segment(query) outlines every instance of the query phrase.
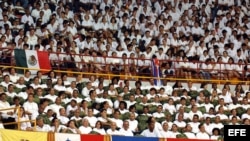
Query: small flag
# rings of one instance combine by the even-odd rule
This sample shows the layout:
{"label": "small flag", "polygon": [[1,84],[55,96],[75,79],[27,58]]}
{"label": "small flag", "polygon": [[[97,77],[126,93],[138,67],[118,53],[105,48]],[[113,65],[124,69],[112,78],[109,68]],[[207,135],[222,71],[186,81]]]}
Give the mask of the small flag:
{"label": "small flag", "polygon": [[81,139],[80,134],[74,134],[60,133],[55,133],[55,141],[81,141]]}
{"label": "small flag", "polygon": [[154,83],[156,86],[160,86],[161,85],[160,72],[160,65],[159,67],[160,63],[159,60],[157,58],[153,58],[155,59],[152,59],[152,69],[153,77],[157,77],[154,79]]}

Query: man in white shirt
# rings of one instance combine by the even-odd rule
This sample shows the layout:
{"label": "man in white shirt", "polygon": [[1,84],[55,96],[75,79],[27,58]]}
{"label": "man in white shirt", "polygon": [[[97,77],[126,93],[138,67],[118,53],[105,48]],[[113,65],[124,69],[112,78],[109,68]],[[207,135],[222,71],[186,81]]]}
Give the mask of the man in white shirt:
{"label": "man in white shirt", "polygon": [[189,119],[191,119],[192,120],[194,115],[198,115],[201,121],[203,119],[203,115],[201,111],[198,111],[198,107],[195,105],[194,104],[191,108],[191,111],[189,113]]}
{"label": "man in white shirt", "polygon": [[26,9],[25,12],[25,16],[24,14],[21,18],[21,23],[26,24],[28,24],[30,26],[34,25],[34,21],[31,15],[30,16],[30,12],[29,9]]}
{"label": "man in white shirt", "polygon": [[121,135],[121,133],[116,129],[117,127],[115,122],[112,122],[111,124],[111,128],[107,130],[107,134],[110,135]]}
{"label": "man in white shirt", "polygon": [[155,121],[154,117],[149,117],[147,122],[148,124],[148,129],[146,129],[143,131],[142,131],[141,135],[145,137],[161,137],[161,133],[159,131],[155,126]]}
{"label": "man in white shirt", "polygon": [[117,127],[120,128],[122,128],[123,124],[123,122],[120,118],[119,120],[120,115],[120,111],[119,110],[115,110],[113,116],[113,118],[108,118],[108,120],[112,121],[110,122],[115,122]]}
{"label": "man in white shirt", "polygon": [[88,111],[87,116],[83,117],[89,121],[90,126],[94,128],[97,121],[97,119],[93,114],[93,108],[88,108]]}
{"label": "man in white shirt", "polygon": [[89,126],[89,122],[88,119],[84,118],[82,121],[82,126],[79,127],[79,129],[81,132],[81,134],[89,134],[92,130],[93,129]]}
{"label": "man in white shirt", "polygon": [[185,132],[184,133],[187,137],[189,139],[196,139],[196,136],[195,135],[192,131],[192,126],[189,124],[187,124],[185,128]]}
{"label": "man in white shirt", "polygon": [[43,118],[41,117],[37,117],[36,120],[37,126],[36,127],[36,131],[43,132],[48,132],[52,131],[51,127],[47,124],[44,124]]}
{"label": "man in white shirt", "polygon": [[29,94],[28,96],[28,100],[23,104],[24,110],[25,108],[26,114],[27,114],[32,117],[30,118],[33,120],[35,120],[39,114],[38,113],[38,107],[37,103],[34,102],[34,96],[33,94]]}
{"label": "man in white shirt", "polygon": [[224,126],[221,121],[220,118],[220,116],[216,116],[214,122],[213,124],[212,122],[211,129],[216,128],[222,129]]}
{"label": "man in white shirt", "polygon": [[205,97],[205,103],[204,103],[200,105],[201,107],[204,106],[206,110],[206,113],[208,113],[210,108],[214,108],[214,105],[210,103],[210,97]]}
{"label": "man in white shirt", "polygon": [[91,84],[91,82],[87,82],[85,87],[82,89],[81,94],[86,97],[89,97],[89,94],[90,90],[94,89],[93,88]]}
{"label": "man in white shirt", "polygon": [[63,108],[61,104],[63,104],[61,102],[61,98],[59,97],[57,97],[55,101],[55,103],[50,105],[45,108],[44,112],[46,112],[49,110],[47,109],[51,109],[55,114],[56,112],[57,117],[59,114],[60,116],[59,111],[62,107]]}
{"label": "man in white shirt", "polygon": [[35,46],[37,43],[38,38],[35,34],[35,29],[33,28],[31,28],[28,35],[27,34],[28,39],[27,43],[29,44],[31,48],[29,49],[34,50],[35,50]]}
{"label": "man in white shirt", "polygon": [[196,134],[196,138],[199,139],[210,139],[210,137],[206,131],[205,130],[204,124],[201,123],[199,126],[199,130],[201,130]]}
{"label": "man in white shirt", "polygon": [[192,132],[194,133],[198,133],[199,132],[199,128],[200,122],[199,121],[199,117],[196,113],[193,117],[192,122],[187,123],[190,124],[192,128]]}
{"label": "man in white shirt", "polygon": [[186,122],[182,119],[184,119],[184,115],[182,114],[178,114],[178,119],[173,122],[173,123],[177,125],[178,128],[185,128],[186,124]]}
{"label": "man in white shirt", "polygon": [[67,125],[67,124],[69,120],[69,118],[67,117],[65,108],[60,108],[59,111],[59,115],[57,116],[60,121],[63,125]]}
{"label": "man in white shirt", "polygon": [[13,97],[17,96],[16,92],[14,90],[14,85],[13,84],[9,84],[8,87],[8,89],[6,93],[8,96],[9,97],[13,98]]}
{"label": "man in white shirt", "polygon": [[[1,93],[3,94],[0,94],[0,109],[2,109],[11,108],[9,103],[8,102],[7,100],[6,102],[7,96],[5,93]],[[13,116],[14,113],[13,110],[3,110],[5,111],[1,111],[1,116],[6,119]]]}
{"label": "man in white shirt", "polygon": [[123,127],[118,131],[122,134],[120,135],[129,136],[133,136],[133,132],[132,131],[129,127],[129,123],[127,120],[123,122]]}
{"label": "man in white shirt", "polygon": [[54,88],[50,88],[49,90],[49,94],[48,94],[45,96],[43,97],[46,98],[52,101],[52,102],[56,102],[55,101],[57,97],[57,95],[55,95],[55,89]]}
{"label": "man in white shirt", "polygon": [[129,126],[130,130],[134,132],[138,131],[138,122],[135,118],[135,114],[134,113],[130,113],[129,119],[127,121],[129,122]]}

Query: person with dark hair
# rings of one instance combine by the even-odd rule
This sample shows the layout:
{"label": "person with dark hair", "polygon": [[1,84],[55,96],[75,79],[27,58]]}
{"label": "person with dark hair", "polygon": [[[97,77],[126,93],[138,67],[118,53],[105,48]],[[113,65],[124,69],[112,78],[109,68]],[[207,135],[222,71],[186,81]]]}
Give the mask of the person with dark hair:
{"label": "person with dark hair", "polygon": [[64,132],[68,132],[76,134],[81,134],[81,132],[76,126],[76,124],[74,120],[69,120],[67,124],[67,127],[65,131],[64,129]]}
{"label": "person with dark hair", "polygon": [[53,118],[51,122],[51,130],[54,132],[65,132],[67,129],[67,127],[63,125],[60,125],[60,123],[59,119],[55,118]]}
{"label": "person with dark hair", "polygon": [[121,114],[124,114],[128,112],[127,107],[127,103],[124,101],[120,101],[119,106],[119,110]]}
{"label": "person with dark hair", "polygon": [[106,135],[106,131],[104,129],[101,121],[97,121],[95,125],[95,126],[92,131],[99,133],[101,135]]}
{"label": "person with dark hair", "polygon": [[218,140],[219,138],[220,137],[221,137],[220,129],[218,128],[213,128],[211,137],[209,138],[212,140]]}
{"label": "person with dark hair", "polygon": [[149,137],[160,137],[161,135],[157,128],[155,126],[155,118],[153,117],[149,117],[147,121],[148,127],[148,129],[145,129],[141,134],[142,136]]}
{"label": "person with dark hair", "polygon": [[196,138],[199,139],[210,139],[210,137],[206,131],[203,123],[201,123],[200,125],[199,123],[198,129],[199,127],[199,131],[196,135]]}

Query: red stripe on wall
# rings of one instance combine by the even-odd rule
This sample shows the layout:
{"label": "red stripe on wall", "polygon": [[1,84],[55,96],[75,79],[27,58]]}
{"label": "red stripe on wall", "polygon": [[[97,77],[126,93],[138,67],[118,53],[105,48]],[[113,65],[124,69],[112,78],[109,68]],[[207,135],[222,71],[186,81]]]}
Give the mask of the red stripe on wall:
{"label": "red stripe on wall", "polygon": [[81,141],[104,141],[104,136],[102,135],[95,135],[85,134],[81,134]]}

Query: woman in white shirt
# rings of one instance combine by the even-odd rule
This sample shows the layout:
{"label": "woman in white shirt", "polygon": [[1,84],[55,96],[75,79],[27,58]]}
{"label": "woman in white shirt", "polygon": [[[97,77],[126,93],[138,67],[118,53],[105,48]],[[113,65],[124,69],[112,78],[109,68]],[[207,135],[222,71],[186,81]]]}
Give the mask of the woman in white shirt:
{"label": "woman in white shirt", "polygon": [[68,123],[66,130],[63,131],[66,132],[73,133],[76,134],[81,134],[81,132],[76,126],[76,124],[74,120],[70,120]]}
{"label": "woman in white shirt", "polygon": [[59,119],[55,118],[54,118],[51,123],[51,128],[53,132],[65,132],[67,128],[66,126],[62,125],[60,125],[60,123]]}
{"label": "woman in white shirt", "polygon": [[108,29],[115,35],[119,34],[118,33],[118,27],[117,22],[115,17],[113,17],[110,19],[110,23],[108,25]]}
{"label": "woman in white shirt", "polygon": [[244,66],[243,61],[242,59],[239,59],[237,63],[239,64],[235,64],[235,72],[240,76],[238,77],[243,77]]}
{"label": "woman in white shirt", "polygon": [[54,85],[54,89],[58,91],[66,91],[66,86],[65,88],[64,83],[61,78],[58,78],[56,84]]}
{"label": "woman in white shirt", "polygon": [[[32,131],[34,129],[31,127],[31,123],[27,120],[30,120],[28,115],[24,113],[26,112],[25,111],[24,107],[20,107],[19,112],[21,112],[17,115],[16,116],[15,121],[16,119],[16,122],[21,122],[21,129],[22,130]],[[28,121],[26,122],[22,122],[20,121]],[[20,116],[18,119],[19,114]]]}
{"label": "woman in white shirt", "polygon": [[225,66],[226,72],[227,70],[228,78],[230,81],[231,79],[231,78],[235,76],[235,77],[239,78],[240,76],[237,72],[235,68],[235,66],[233,58],[230,57],[228,60],[228,62]]}
{"label": "woman in white shirt", "polygon": [[105,131],[101,122],[102,121],[97,121],[95,125],[95,128],[93,128],[93,131],[99,133],[101,135],[106,135],[106,131]]}
{"label": "woman in white shirt", "polygon": [[163,110],[166,111],[168,110],[171,114],[174,114],[176,112],[176,108],[174,104],[174,100],[171,98],[170,97],[168,103],[165,103],[163,106]]}

